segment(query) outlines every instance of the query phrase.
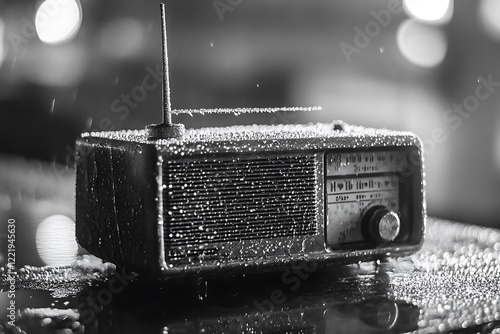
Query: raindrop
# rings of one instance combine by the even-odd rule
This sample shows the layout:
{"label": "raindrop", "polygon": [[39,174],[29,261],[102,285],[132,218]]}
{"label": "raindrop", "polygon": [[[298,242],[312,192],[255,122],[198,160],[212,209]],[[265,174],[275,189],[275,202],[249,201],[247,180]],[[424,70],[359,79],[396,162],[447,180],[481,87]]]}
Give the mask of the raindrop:
{"label": "raindrop", "polygon": [[54,111],[55,107],[56,99],[54,99],[52,100],[51,109],[51,115]]}
{"label": "raindrop", "polygon": [[72,93],[71,97],[72,103],[75,103],[76,99],[78,95],[78,89],[77,89]]}
{"label": "raindrop", "polygon": [[15,66],[17,61],[17,57],[14,57],[12,63],[11,71],[14,71]]}

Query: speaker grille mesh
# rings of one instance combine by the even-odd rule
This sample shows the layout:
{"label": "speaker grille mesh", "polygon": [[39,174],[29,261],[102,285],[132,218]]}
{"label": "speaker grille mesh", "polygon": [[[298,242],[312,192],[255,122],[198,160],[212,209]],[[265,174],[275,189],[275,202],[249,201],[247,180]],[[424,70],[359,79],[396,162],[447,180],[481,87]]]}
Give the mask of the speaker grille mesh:
{"label": "speaker grille mesh", "polygon": [[167,247],[192,246],[196,248],[201,245],[223,242],[234,242],[245,240],[310,235],[317,233],[315,156],[310,155],[263,158],[213,159],[198,161],[167,161],[163,168],[165,187],[163,194],[164,201],[165,229],[164,241]]}

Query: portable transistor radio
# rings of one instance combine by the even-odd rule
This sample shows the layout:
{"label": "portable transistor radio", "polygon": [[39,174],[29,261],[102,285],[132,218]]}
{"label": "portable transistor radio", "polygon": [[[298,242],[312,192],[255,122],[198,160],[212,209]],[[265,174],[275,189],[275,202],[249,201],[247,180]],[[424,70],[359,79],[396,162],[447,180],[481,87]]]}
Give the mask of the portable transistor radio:
{"label": "portable transistor radio", "polygon": [[[329,124],[236,126],[185,130],[182,124],[173,124],[171,118],[166,41],[165,8],[162,4],[163,66],[164,72],[163,122],[138,130],[83,133],[77,141],[76,218],[76,233],[80,245],[101,258],[146,274],[164,276],[271,270],[301,261],[313,261],[319,264],[340,264],[406,255],[418,251],[423,241],[425,214],[422,145],[413,133],[359,127],[339,122]],[[283,110],[288,111],[303,110],[308,108],[270,108],[266,111]],[[253,111],[238,108],[237,112]]]}

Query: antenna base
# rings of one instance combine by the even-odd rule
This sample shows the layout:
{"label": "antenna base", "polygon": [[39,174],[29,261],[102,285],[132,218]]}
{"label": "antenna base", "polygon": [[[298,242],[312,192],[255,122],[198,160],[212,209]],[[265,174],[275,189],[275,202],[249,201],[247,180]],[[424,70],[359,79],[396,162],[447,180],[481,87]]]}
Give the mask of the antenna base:
{"label": "antenna base", "polygon": [[185,128],[183,124],[169,124],[161,123],[159,124],[153,124],[146,126],[146,132],[149,139],[179,139],[183,137],[185,133]]}

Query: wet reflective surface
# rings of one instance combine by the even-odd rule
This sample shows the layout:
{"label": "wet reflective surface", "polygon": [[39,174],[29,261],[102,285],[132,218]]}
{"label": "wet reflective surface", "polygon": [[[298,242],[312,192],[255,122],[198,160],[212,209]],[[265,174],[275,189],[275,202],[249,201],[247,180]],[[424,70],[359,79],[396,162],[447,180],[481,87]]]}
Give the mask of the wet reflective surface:
{"label": "wet reflective surface", "polygon": [[[145,279],[89,256],[80,257],[72,266],[53,269],[34,267],[20,268],[16,278],[16,305],[18,309],[16,325],[27,333],[278,333],[329,333],[337,331],[347,333],[456,332],[498,332],[500,328],[500,231],[457,224],[430,218],[428,222],[427,238],[422,250],[413,256],[385,262],[326,268],[314,268],[300,263],[284,271],[271,274],[237,276],[207,280],[159,281]],[[2,304],[7,300],[7,292],[4,285]],[[4,270],[1,277],[5,284],[6,275]],[[6,319],[5,311],[1,310],[2,319]],[[11,332],[4,326],[4,331]]]}

